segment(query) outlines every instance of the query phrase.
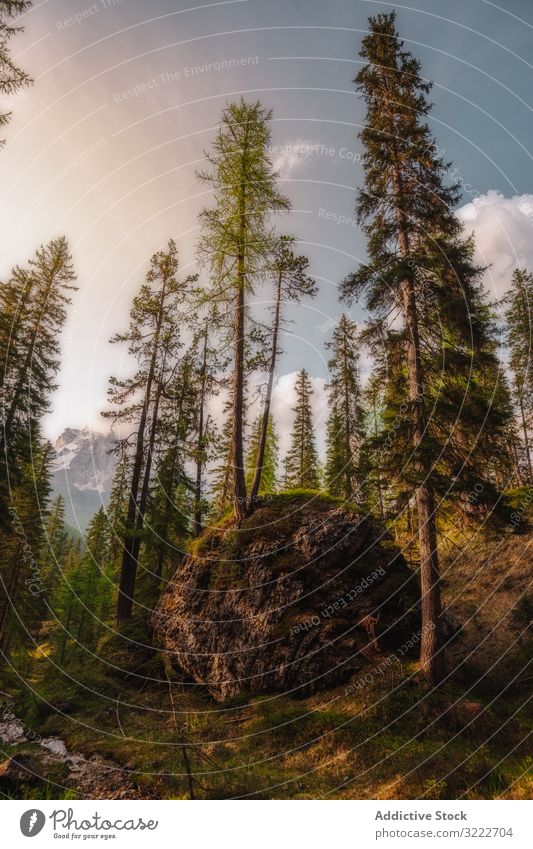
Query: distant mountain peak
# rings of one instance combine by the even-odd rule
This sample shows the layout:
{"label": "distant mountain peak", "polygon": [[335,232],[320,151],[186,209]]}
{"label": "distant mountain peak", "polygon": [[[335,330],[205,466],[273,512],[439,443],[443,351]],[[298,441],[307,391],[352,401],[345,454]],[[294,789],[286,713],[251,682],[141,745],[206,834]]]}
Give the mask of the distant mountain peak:
{"label": "distant mountain peak", "polygon": [[67,428],[60,434],[55,443],[56,455],[53,464],[53,490],[55,495],[64,495],[66,507],[66,521],[75,527],[84,529],[90,519],[102,504],[107,504],[111,487],[116,460],[116,456],[110,452],[116,439],[112,432],[100,433],[86,427],[81,429],[75,428]]}

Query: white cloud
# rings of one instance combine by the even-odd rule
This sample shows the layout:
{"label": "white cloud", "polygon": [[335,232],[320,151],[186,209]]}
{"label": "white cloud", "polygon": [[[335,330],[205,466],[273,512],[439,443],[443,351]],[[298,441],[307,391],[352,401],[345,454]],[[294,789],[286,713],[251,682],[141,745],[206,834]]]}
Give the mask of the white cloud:
{"label": "white cloud", "polygon": [[278,145],[272,145],[269,150],[273,165],[275,171],[279,171],[283,177],[287,177],[304,167],[321,148],[320,143],[310,139],[301,138],[297,138]]}
{"label": "white cloud", "polygon": [[[296,401],[295,383],[298,375],[297,371],[278,376],[274,385],[272,397],[271,412],[275,422],[279,439],[280,458],[281,462],[290,446],[294,415],[293,411]],[[326,427],[328,412],[326,382],[325,378],[309,376],[313,391],[311,402],[317,449],[322,457],[325,450]],[[262,410],[262,398],[257,390],[260,384],[264,389],[264,382],[258,378],[248,384],[248,400],[247,419],[249,427]],[[223,425],[225,418],[224,408],[229,396],[228,390],[223,390],[209,401],[209,414],[220,429]]]}
{"label": "white cloud", "polygon": [[[295,371],[280,376],[276,382],[273,393],[272,404],[272,413],[276,423],[279,437],[280,449],[280,454],[282,458],[290,446],[290,439],[294,415],[292,411],[296,402],[295,384],[299,372]],[[327,414],[327,397],[326,382],[324,378],[310,376],[313,392],[311,402],[317,445],[320,454],[324,450]]]}
{"label": "white cloud", "polygon": [[482,265],[492,265],[485,273],[485,283],[491,297],[501,297],[508,288],[513,270],[518,266],[525,266],[533,270],[533,195],[529,194],[518,195],[508,198],[493,189],[478,197],[458,210],[458,216],[464,223],[466,232],[474,231],[476,243],[476,261]]}

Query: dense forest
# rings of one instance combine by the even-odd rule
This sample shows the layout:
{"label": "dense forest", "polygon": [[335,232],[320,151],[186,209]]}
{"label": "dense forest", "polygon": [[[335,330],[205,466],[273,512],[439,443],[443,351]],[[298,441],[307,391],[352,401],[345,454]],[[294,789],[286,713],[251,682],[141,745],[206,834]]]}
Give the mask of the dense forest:
{"label": "dense forest", "polygon": [[[39,760],[39,742],[26,740],[31,769],[13,759],[16,745],[4,740],[3,794],[199,798],[337,795],[421,797],[523,795],[532,792],[525,701],[532,607],[527,564],[533,481],[533,375],[531,367],[532,270],[516,266],[502,300],[490,300],[474,257],[476,243],[455,214],[463,194],[430,129],[431,89],[418,59],[402,44],[394,12],[372,16],[359,48],[362,62],[352,84],[366,115],[361,133],[363,181],[354,200],[358,224],[366,238],[367,256],[338,286],[342,315],[329,334],[324,353],[328,365],[326,445],[321,449],[313,417],[313,383],[305,361],[297,375],[289,450],[282,455],[272,401],[291,305],[311,302],[320,287],[291,223],[291,205],[271,159],[273,113],[266,103],[242,97],[227,103],[196,179],[211,190],[199,221],[195,274],[180,266],[180,243],[165,232],[147,260],[128,315],[109,342],[128,352],[129,377],[110,375],[104,417],[114,434],[114,478],[110,500],[95,513],[83,539],[66,526],[64,497],[50,495],[54,447],[43,437],[42,418],[53,403],[61,361],[61,333],[78,290],[75,260],[66,234],[30,248],[28,261],[15,265],[0,287],[2,403],[0,502],[0,682],[4,713],[44,737],[61,736],[71,749],[101,758],[97,776],[76,785],[61,759]],[[382,631],[391,589],[380,614],[368,604],[350,625],[367,634],[362,671],[299,694],[268,698],[275,686],[214,693],[228,708],[224,719],[196,670],[174,658],[161,617],[175,615],[168,595],[194,579],[195,564],[214,563],[203,587],[235,587],[253,558],[263,556],[270,530],[281,570],[300,551],[297,523],[336,521],[342,512],[376,532],[362,575],[409,575],[409,599],[401,607],[414,623],[391,643]],[[517,640],[494,655],[496,667],[460,634],[493,584],[508,575],[519,550],[524,550],[511,606]],[[17,33],[16,17],[32,4],[0,1],[0,90],[7,94],[32,82],[12,59],[10,41]],[[332,618],[303,606],[285,630],[312,633],[311,620]],[[333,524],[316,562],[337,544]],[[366,310],[364,323],[351,317],[356,302]],[[120,764],[120,779],[105,772],[110,763]],[[283,763],[266,764],[291,748]],[[370,374],[362,373],[362,358],[372,363]],[[395,721],[403,716],[405,741]],[[353,754],[334,766],[344,749]],[[303,748],[312,746],[307,768]]]}

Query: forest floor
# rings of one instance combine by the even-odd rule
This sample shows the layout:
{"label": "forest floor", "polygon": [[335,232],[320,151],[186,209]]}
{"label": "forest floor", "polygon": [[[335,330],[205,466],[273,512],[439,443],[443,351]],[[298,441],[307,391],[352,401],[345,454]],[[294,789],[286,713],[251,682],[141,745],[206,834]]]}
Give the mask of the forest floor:
{"label": "forest floor", "polygon": [[438,689],[431,690],[418,678],[416,663],[383,655],[346,685],[299,699],[277,694],[215,702],[200,686],[180,680],[158,652],[115,640],[104,647],[97,662],[54,672],[45,653],[34,658],[18,679],[12,672],[0,674],[0,690],[12,696],[0,702],[0,734],[5,760],[0,769],[0,793],[13,798],[272,798],[446,799],[533,798],[531,626],[531,552],[533,533],[496,541],[478,540],[459,554],[453,545],[443,562],[444,602],[451,618],[463,627],[448,653],[450,676]]}

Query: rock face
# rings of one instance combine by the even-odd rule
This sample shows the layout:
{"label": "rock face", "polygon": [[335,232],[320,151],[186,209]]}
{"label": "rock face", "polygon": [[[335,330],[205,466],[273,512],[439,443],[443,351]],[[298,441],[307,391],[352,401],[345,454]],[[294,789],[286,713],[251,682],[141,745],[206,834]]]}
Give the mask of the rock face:
{"label": "rock face", "polygon": [[100,434],[87,429],[79,430],[68,427],[57,439],[55,445],[56,454],[53,469],[54,473],[52,482],[54,495],[62,495],[65,499],[65,516],[67,523],[83,531],[96,511],[103,505],[107,505],[117,456],[110,453],[115,440],[112,434]]}
{"label": "rock face", "polygon": [[416,579],[382,527],[372,519],[322,496],[273,496],[237,529],[231,524],[206,532],[167,587],[155,616],[155,633],[182,670],[219,700],[242,693],[283,692],[301,696],[345,681],[366,664],[375,662],[381,652],[393,651],[419,633]]}

